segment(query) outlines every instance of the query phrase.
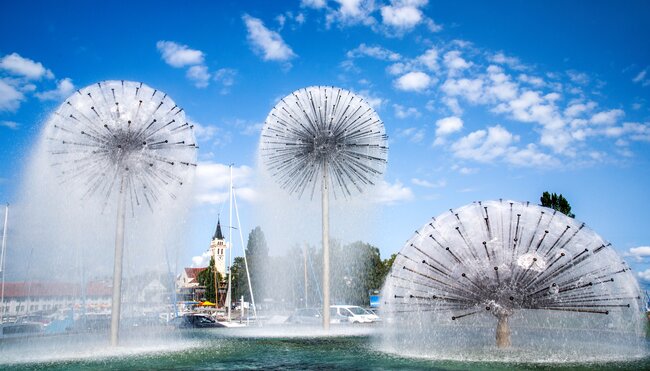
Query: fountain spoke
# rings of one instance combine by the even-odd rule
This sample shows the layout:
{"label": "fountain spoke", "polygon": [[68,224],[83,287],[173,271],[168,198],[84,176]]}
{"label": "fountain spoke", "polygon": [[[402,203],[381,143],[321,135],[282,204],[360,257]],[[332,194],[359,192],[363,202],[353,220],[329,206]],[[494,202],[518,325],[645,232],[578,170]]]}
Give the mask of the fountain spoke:
{"label": "fountain spoke", "polygon": [[135,216],[135,207],[145,204],[153,211],[153,203],[159,200],[159,194],[165,194],[175,200],[174,188],[181,186],[196,166],[196,148],[192,127],[186,122],[182,111],[167,96],[141,83],[125,81],[104,81],[79,90],[60,106],[50,120],[47,135],[50,151],[54,159],[52,166],[58,170],[62,183],[84,190],[80,198],[85,199],[95,196],[103,198],[102,212],[113,203],[117,193],[117,221],[115,245],[111,330],[111,344],[118,345],[121,296],[122,264],[126,213]]}
{"label": "fountain spoke", "polygon": [[[627,266],[619,259],[609,243],[603,241],[582,223],[578,223],[560,213],[528,203],[506,202],[501,200],[475,203],[449,212],[435,218],[416,232],[399,253],[384,287],[386,311],[392,318],[390,323],[402,323],[409,328],[415,323],[448,326],[449,317],[455,322],[470,316],[484,322],[488,313],[496,318],[496,345],[500,348],[509,347],[519,334],[510,330],[512,325],[523,326],[530,310],[540,313],[558,312],[557,316],[581,315],[589,323],[588,315],[619,315],[626,313],[635,316],[640,307],[640,297],[636,283]],[[630,325],[625,325],[631,335],[640,327],[635,319]],[[584,323],[581,318],[568,317],[575,323]],[[551,323],[547,321],[538,326],[545,328]],[[623,326],[621,321],[606,324]],[[426,332],[432,334],[433,328]]]}

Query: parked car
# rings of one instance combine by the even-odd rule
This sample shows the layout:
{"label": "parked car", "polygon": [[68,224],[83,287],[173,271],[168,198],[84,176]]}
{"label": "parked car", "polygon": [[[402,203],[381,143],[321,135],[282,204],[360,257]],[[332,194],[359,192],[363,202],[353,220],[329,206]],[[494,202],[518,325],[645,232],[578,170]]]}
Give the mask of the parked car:
{"label": "parked car", "polygon": [[336,317],[341,318],[344,322],[347,318],[347,322],[352,323],[371,323],[375,321],[376,315],[368,313],[363,307],[348,305],[331,305],[330,308],[330,314],[332,318]]}
{"label": "parked car", "polygon": [[369,316],[373,321],[374,322],[378,322],[382,321],[381,317],[379,316],[376,308],[364,308],[364,310],[368,312]]}
{"label": "parked car", "polygon": [[202,314],[195,314],[193,313],[174,318],[169,323],[177,328],[210,328],[225,327],[223,324],[219,323],[212,318],[206,315]]}

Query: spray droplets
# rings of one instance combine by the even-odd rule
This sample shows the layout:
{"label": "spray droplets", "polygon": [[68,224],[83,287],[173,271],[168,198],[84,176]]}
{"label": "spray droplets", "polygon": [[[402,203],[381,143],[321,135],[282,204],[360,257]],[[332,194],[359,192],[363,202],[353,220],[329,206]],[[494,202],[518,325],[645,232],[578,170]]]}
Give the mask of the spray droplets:
{"label": "spray droplets", "polygon": [[[100,196],[106,205],[115,193],[126,193],[132,213],[136,206],[145,204],[153,211],[153,205],[163,194],[175,199],[175,188],[183,183],[196,166],[196,146],[192,127],[186,123],[184,114],[167,95],[156,94],[153,89],[141,83],[126,81],[106,81],[91,85],[78,91],[59,107],[48,123],[48,136],[53,167],[59,172],[62,183],[75,183],[85,190],[83,197]],[[152,99],[144,100],[137,98],[144,94]]]}
{"label": "spray droplets", "polygon": [[346,197],[354,192],[362,192],[365,186],[372,185],[383,174],[387,157],[387,140],[383,124],[373,109],[362,99],[349,91],[334,87],[314,86],[298,90],[284,98],[276,105],[267,117],[262,133],[260,146],[265,166],[282,187],[292,194],[296,192],[300,198],[306,190],[310,190],[312,196],[324,170],[328,173],[330,182],[326,185],[334,191],[334,195],[341,194]]}

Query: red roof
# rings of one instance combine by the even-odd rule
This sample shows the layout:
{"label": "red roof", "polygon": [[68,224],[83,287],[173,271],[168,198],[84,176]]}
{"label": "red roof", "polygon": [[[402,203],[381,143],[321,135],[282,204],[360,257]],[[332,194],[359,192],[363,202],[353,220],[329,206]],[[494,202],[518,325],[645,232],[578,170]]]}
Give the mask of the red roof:
{"label": "red roof", "polygon": [[199,273],[208,268],[206,267],[202,267],[204,268],[185,268],[185,272],[189,279],[189,281],[192,281],[199,282],[196,280]]}
{"label": "red roof", "polygon": [[[20,297],[45,297],[68,296],[81,296],[81,286],[78,284],[58,282],[6,282],[4,288],[4,294],[5,298]],[[102,282],[89,282],[86,287],[86,296],[93,297],[110,296],[112,293],[112,287]]]}

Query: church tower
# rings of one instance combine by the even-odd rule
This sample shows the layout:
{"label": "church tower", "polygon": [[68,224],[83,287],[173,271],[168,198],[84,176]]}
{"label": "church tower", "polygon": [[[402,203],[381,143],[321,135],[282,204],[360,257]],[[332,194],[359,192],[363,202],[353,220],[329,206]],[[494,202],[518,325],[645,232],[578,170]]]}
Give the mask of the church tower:
{"label": "church tower", "polygon": [[217,226],[211,242],[210,247],[211,254],[214,258],[217,271],[221,274],[222,278],[226,276],[226,250],[228,247],[223,236],[219,219],[217,225]]}

